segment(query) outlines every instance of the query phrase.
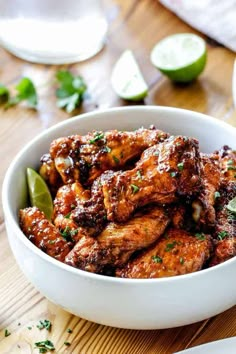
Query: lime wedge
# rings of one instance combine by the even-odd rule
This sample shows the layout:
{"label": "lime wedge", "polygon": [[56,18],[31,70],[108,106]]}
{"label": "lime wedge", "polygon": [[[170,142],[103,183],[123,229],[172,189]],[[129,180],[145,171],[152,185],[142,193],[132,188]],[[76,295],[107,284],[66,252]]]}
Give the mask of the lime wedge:
{"label": "lime wedge", "polygon": [[31,206],[35,206],[39,208],[44,213],[47,218],[47,219],[51,220],[52,215],[53,211],[53,203],[51,195],[47,185],[43,178],[34,170],[31,168],[27,168],[26,172],[27,176],[27,181],[29,194],[30,198]]}
{"label": "lime wedge", "polygon": [[142,75],[138,65],[134,56],[131,50],[127,50],[123,52],[123,53],[117,61],[112,71],[111,80],[112,85],[114,90],[118,96],[124,99],[134,101],[138,101],[142,99],[147,95],[148,91],[148,87]]}
{"label": "lime wedge", "polygon": [[165,38],[156,44],[152,50],[150,59],[154,66],[158,68],[161,72],[167,76],[172,80],[178,82],[190,82],[199,76],[203,70],[205,66],[206,62],[207,54],[205,42],[202,38],[194,34],[188,33],[182,33],[169,36]]}
{"label": "lime wedge", "polygon": [[227,204],[226,208],[230,211],[236,213],[236,197],[234,198]]}

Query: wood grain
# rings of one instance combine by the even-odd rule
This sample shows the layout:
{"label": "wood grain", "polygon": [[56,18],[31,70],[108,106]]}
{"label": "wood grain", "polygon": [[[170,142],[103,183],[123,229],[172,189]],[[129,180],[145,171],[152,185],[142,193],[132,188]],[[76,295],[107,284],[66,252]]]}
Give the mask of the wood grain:
{"label": "wood grain", "polygon": [[[128,104],[116,96],[111,87],[110,78],[112,67],[123,50],[129,48],[133,50],[149,87],[149,95],[141,104],[170,106],[190,109],[212,115],[235,126],[236,115],[232,100],[231,87],[234,54],[226,48],[215,45],[212,41],[208,41],[208,62],[205,70],[198,80],[189,85],[177,85],[172,83],[152,66],[149,59],[150,52],[154,44],[163,37],[176,32],[196,32],[154,0],[106,0],[105,5],[110,24],[106,47],[91,60],[71,65],[59,66],[50,66],[33,64],[23,61],[0,49],[0,82],[9,86],[11,91],[22,76],[29,76],[35,83],[39,96],[39,106],[37,112],[21,105],[6,111],[0,108],[0,136],[1,144],[0,155],[1,159],[0,180],[2,182],[7,168],[17,152],[38,133],[58,122],[71,118],[68,114],[56,107],[54,76],[58,68],[68,68],[75,73],[80,73],[87,82],[90,96],[74,114]],[[17,265],[9,247],[4,226],[3,209],[0,205],[0,258],[1,262],[0,285],[0,353],[18,354],[39,353],[34,347],[34,342],[50,338],[56,346],[56,353],[89,353],[94,354],[169,353],[203,343],[236,335],[236,307],[208,320],[179,328],[155,331],[143,331],[125,330],[108,327],[89,322],[68,313],[49,302],[26,279]],[[48,319],[52,322],[52,330],[48,332],[37,328],[38,321]],[[6,328],[11,332],[10,336],[4,338],[4,332]],[[67,331],[68,327],[74,330],[70,335]],[[64,344],[65,340],[71,343],[67,348]]]}

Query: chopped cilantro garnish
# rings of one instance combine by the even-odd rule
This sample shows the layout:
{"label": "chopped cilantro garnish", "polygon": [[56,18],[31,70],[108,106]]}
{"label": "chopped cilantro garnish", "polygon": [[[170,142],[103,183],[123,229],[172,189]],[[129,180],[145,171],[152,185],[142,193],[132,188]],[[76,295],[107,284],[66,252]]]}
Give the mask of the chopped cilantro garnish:
{"label": "chopped cilantro garnish", "polygon": [[182,171],[184,167],[184,163],[182,162],[180,163],[178,163],[177,166],[180,171]]}
{"label": "chopped cilantro garnish", "polygon": [[176,246],[177,242],[175,241],[172,243],[168,243],[166,246],[165,251],[168,252],[170,251]]}
{"label": "chopped cilantro garnish", "polygon": [[46,328],[49,332],[51,328],[51,322],[48,320],[43,320],[45,321],[40,320],[38,325],[37,326],[38,330],[39,328],[40,330],[45,328],[45,330]]}
{"label": "chopped cilantro garnish", "polygon": [[9,329],[5,329],[5,333],[4,331],[5,337],[7,337],[11,335],[11,333],[7,330]]}
{"label": "chopped cilantro garnish", "polygon": [[134,184],[131,184],[131,186],[133,194],[135,194],[139,191],[139,187]]}
{"label": "chopped cilantro garnish", "polygon": [[71,343],[67,341],[66,342],[65,340],[64,345],[69,346],[71,345]]}
{"label": "chopped cilantro garnish", "polygon": [[231,159],[227,161],[227,165],[233,165],[234,161]]}
{"label": "chopped cilantro garnish", "polygon": [[216,199],[220,197],[220,194],[217,190],[214,194],[214,198]]}
{"label": "chopped cilantro garnish", "polygon": [[74,241],[73,240],[73,236],[77,234],[78,233],[78,229],[70,230],[72,229],[68,226],[67,225],[63,231],[60,231],[61,234],[64,239],[68,242]]}
{"label": "chopped cilantro garnish", "polygon": [[112,157],[115,163],[118,164],[120,161],[117,157],[113,155]]}
{"label": "chopped cilantro garnish", "polygon": [[105,152],[109,153],[113,150],[108,146],[105,146],[104,149]]}
{"label": "chopped cilantro garnish", "polygon": [[185,264],[184,263],[184,261],[183,257],[179,257],[181,258],[179,260],[181,265]]}
{"label": "chopped cilantro garnish", "polygon": [[73,332],[72,329],[68,328],[67,331],[68,333],[72,333]]}
{"label": "chopped cilantro garnish", "polygon": [[98,141],[103,139],[104,137],[104,133],[102,132],[95,132],[94,137],[94,138],[89,141],[90,144],[94,144]]}
{"label": "chopped cilantro garnish", "polygon": [[36,342],[35,345],[37,348],[41,348],[51,350],[51,351],[55,350],[54,344],[49,340],[45,340],[45,341]]}
{"label": "chopped cilantro garnish", "polygon": [[30,326],[27,327],[29,331],[30,330],[33,328]]}
{"label": "chopped cilantro garnish", "polygon": [[70,212],[64,216],[64,218],[69,219],[71,215],[71,212]]}
{"label": "chopped cilantro garnish", "polygon": [[138,175],[136,176],[140,179],[138,180],[142,180],[142,175],[140,170],[138,170],[136,174]]}
{"label": "chopped cilantro garnish", "polygon": [[225,237],[229,235],[227,231],[223,231],[219,232],[217,236],[219,240],[223,240]]}
{"label": "chopped cilantro garnish", "polygon": [[206,238],[204,233],[196,233],[195,236],[198,240],[205,240],[205,238]]}
{"label": "chopped cilantro garnish", "polygon": [[228,166],[227,169],[228,171],[232,170],[236,170],[236,166]]}
{"label": "chopped cilantro garnish", "polygon": [[159,256],[154,255],[153,257],[152,255],[152,260],[156,263],[162,263],[162,261],[163,261],[161,257]]}
{"label": "chopped cilantro garnish", "polygon": [[172,177],[176,177],[177,173],[178,172],[172,171],[174,172],[170,172],[170,176]]}

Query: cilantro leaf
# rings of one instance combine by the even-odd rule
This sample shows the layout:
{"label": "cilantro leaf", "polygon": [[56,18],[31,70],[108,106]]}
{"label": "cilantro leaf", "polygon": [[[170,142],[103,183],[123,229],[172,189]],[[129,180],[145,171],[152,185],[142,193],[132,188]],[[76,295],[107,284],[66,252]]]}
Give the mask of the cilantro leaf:
{"label": "cilantro leaf", "polygon": [[22,101],[26,101],[29,105],[31,107],[36,109],[38,101],[37,94],[35,87],[33,83],[29,78],[25,77],[23,77],[20,81],[15,88],[18,92],[16,96],[9,98],[8,102],[6,103],[5,108],[8,108],[17,104],[21,102]]}
{"label": "cilantro leaf", "polygon": [[65,70],[61,70],[56,73],[56,78],[60,86],[56,91],[57,103],[58,108],[64,108],[70,114],[75,108],[80,106],[84,98],[84,95],[87,89],[87,87],[82,77],[80,76],[75,76],[70,72]]}

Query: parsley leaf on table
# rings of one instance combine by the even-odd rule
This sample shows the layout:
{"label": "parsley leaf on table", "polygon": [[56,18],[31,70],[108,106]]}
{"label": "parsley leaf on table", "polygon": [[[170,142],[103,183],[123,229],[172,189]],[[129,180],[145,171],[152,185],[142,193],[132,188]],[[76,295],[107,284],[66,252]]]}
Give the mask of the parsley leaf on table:
{"label": "parsley leaf on table", "polygon": [[35,108],[37,107],[38,100],[36,91],[35,87],[33,83],[29,78],[25,77],[23,77],[20,81],[15,88],[18,92],[16,96],[9,98],[7,104],[6,102],[5,108],[8,108],[17,104],[21,102],[22,101],[26,101],[29,105],[30,107]]}
{"label": "parsley leaf on table", "polygon": [[82,77],[80,76],[75,76],[70,72],[65,70],[61,70],[57,72],[56,77],[60,85],[60,87],[56,90],[57,104],[59,108],[64,108],[69,114],[77,107],[81,104],[84,98],[84,95],[87,89],[87,87]]}

